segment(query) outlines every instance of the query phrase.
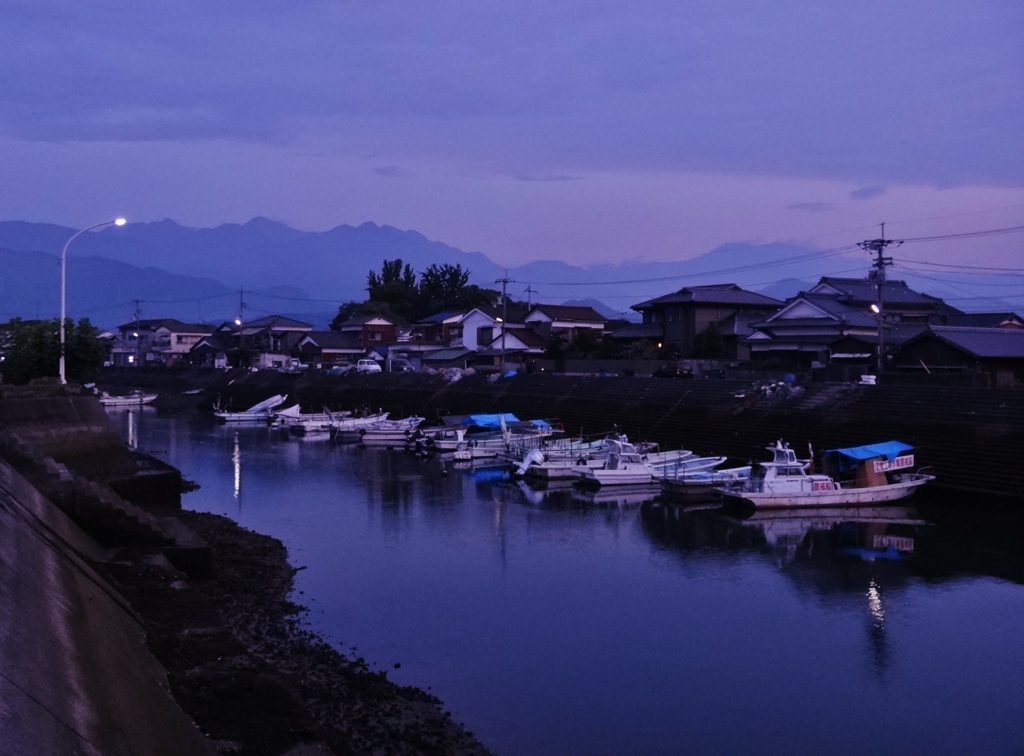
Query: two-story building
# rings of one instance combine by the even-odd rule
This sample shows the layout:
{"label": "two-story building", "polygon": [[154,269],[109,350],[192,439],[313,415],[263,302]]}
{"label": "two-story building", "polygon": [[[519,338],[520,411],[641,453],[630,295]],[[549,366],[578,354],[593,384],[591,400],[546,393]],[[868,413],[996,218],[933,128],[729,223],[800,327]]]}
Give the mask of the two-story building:
{"label": "two-story building", "polygon": [[588,331],[600,337],[608,319],[589,306],[538,304],[529,311],[523,320],[526,326],[547,339],[559,334],[568,342],[573,342],[581,331]]}
{"label": "two-story building", "polygon": [[215,329],[213,325],[187,323],[171,318],[141,319],[117,326],[117,334],[112,346],[111,359],[115,366],[133,366],[149,364],[173,365],[187,359],[191,349],[200,339],[213,333]]}
{"label": "two-story building", "polygon": [[721,353],[717,356],[728,359],[747,359],[747,354],[743,339],[752,332],[751,323],[763,320],[782,305],[780,301],[742,288],[735,284],[728,283],[685,287],[675,292],[635,305],[631,308],[643,316],[643,323],[622,330],[621,338],[643,338],[664,348],[676,351],[680,357],[692,356],[698,345],[698,339],[712,328],[721,346]]}

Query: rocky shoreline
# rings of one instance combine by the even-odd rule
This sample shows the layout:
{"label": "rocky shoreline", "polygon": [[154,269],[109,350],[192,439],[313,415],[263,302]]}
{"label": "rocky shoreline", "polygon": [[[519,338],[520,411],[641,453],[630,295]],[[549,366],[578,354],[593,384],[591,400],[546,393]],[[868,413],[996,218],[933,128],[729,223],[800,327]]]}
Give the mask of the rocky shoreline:
{"label": "rocky shoreline", "polygon": [[158,549],[135,546],[120,549],[111,561],[97,566],[126,597],[144,625],[151,651],[166,668],[173,696],[220,753],[259,756],[293,754],[450,754],[454,756],[490,753],[466,729],[454,722],[436,697],[416,688],[396,685],[384,673],[371,671],[363,659],[350,660],[301,625],[302,607],[288,600],[296,570],[288,563],[286,549],[279,540],[246,530],[224,516],[184,511],[173,514],[209,544],[213,559],[211,577],[194,581],[171,565]]}

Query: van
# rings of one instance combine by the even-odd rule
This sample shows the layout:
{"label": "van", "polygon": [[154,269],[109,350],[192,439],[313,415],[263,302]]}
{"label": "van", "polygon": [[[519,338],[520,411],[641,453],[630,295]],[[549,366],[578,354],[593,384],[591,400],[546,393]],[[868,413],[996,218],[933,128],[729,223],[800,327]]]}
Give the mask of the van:
{"label": "van", "polygon": [[372,359],[359,359],[356,365],[356,371],[359,373],[363,373],[367,374],[372,373],[381,373],[382,371],[378,362]]}

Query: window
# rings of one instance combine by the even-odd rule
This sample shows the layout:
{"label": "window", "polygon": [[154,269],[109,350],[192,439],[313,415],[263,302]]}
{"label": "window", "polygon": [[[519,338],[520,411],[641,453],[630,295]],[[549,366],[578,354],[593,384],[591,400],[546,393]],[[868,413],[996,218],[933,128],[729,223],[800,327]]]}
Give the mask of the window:
{"label": "window", "polygon": [[382,341],[382,333],[378,331],[370,331],[369,334],[369,341]]}

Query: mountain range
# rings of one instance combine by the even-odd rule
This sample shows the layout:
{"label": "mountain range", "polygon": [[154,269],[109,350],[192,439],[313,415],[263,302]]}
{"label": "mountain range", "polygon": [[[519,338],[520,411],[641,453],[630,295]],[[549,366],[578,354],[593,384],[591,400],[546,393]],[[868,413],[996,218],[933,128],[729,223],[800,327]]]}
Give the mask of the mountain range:
{"label": "mountain range", "polygon": [[[400,258],[419,273],[434,263],[458,264],[470,272],[470,282],[489,288],[501,288],[498,279],[508,277],[508,294],[517,300],[557,303],[586,301],[608,317],[636,315],[629,307],[688,285],[732,282],[782,300],[810,286],[822,275],[866,276],[870,264],[866,253],[829,254],[799,245],[728,243],[689,260],[658,262],[636,260],[582,267],[559,261],[536,261],[506,271],[480,252],[466,252],[411,231],[373,224],[342,225],[325,232],[304,232],[263,217],[242,224],[225,224],[212,228],[189,228],[170,220],[134,224],[81,235],[69,250],[67,277],[68,314],[109,327],[130,320],[138,308],[143,318],[174,317],[187,321],[216,322],[236,317],[241,309],[249,317],[275,313],[303,318],[323,328],[342,302],[365,299],[367,273],[380,270],[383,260]],[[59,313],[60,249],[77,230],[52,224],[0,221],[0,319],[54,317]],[[966,285],[937,273],[925,279],[894,271],[891,277],[904,279],[917,289],[946,298],[963,298]],[[979,288],[967,292],[975,306],[952,302],[963,309],[1013,309],[1011,301],[979,299],[988,294],[983,280]]]}

